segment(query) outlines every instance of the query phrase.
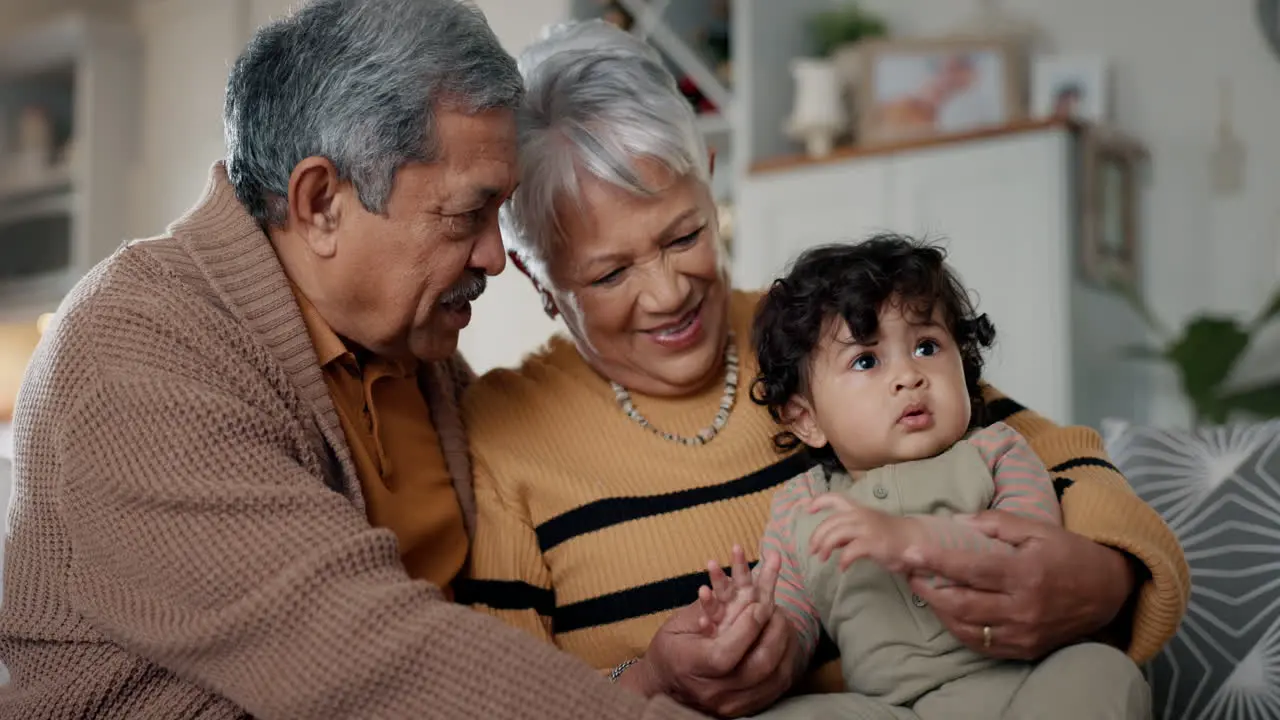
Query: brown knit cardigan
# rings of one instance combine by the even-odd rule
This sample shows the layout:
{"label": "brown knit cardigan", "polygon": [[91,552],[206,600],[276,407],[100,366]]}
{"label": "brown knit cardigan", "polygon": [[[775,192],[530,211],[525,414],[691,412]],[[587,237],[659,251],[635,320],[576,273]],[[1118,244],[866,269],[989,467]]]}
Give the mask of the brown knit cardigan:
{"label": "brown knit cardigan", "polygon": [[[163,237],[128,244],[92,271],[73,291],[33,357],[15,416],[15,493],[0,615],[0,659],[12,672],[12,686],[0,690],[0,718],[40,718],[696,718],[666,698],[649,701],[615,687],[586,665],[494,619],[444,601],[438,589],[406,576],[391,532],[369,526],[349,452],[297,305],[270,242],[236,200],[219,163],[200,203]],[[474,512],[465,438],[456,406],[466,367],[452,360],[425,370],[422,382],[470,527]]]}

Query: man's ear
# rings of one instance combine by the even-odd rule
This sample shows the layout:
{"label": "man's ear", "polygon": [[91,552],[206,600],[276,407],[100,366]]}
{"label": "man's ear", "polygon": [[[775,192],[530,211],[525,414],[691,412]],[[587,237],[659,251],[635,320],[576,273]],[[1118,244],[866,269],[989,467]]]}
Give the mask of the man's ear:
{"label": "man's ear", "polygon": [[532,274],[525,264],[515,251],[508,251],[508,255],[514,266],[524,275],[530,280],[542,300],[544,312],[553,320],[557,318],[559,314],[559,310],[550,292],[542,286],[538,279]]}
{"label": "man's ear", "polygon": [[824,432],[817,424],[815,414],[810,400],[800,395],[794,395],[783,408],[782,418],[788,429],[807,446],[817,449],[827,445],[827,439]]}
{"label": "man's ear", "polygon": [[325,158],[312,156],[300,161],[291,174],[287,202],[286,225],[303,239],[310,250],[320,257],[329,258],[336,254],[337,231],[344,209],[343,185],[332,162]]}

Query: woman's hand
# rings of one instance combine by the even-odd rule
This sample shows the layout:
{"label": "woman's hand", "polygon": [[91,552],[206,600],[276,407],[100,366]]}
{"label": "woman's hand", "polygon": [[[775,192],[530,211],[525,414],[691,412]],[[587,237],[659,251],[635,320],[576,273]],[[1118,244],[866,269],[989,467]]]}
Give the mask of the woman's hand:
{"label": "woman's hand", "polygon": [[[1134,590],[1135,578],[1128,559],[1121,553],[1057,526],[991,510],[961,521],[1013,547],[1012,554],[994,554],[938,545],[920,546],[908,554],[913,590],[928,603],[946,627],[967,646],[989,656],[1033,661],[1059,648],[1093,634],[1113,622]],[[957,584],[938,588],[924,576],[933,573]],[[990,646],[985,645],[983,627],[989,627]]]}
{"label": "woman's hand", "polygon": [[[753,714],[773,704],[793,683],[800,669],[798,640],[789,622],[782,613],[772,612],[772,592],[781,559],[773,554],[766,554],[753,584],[768,591],[755,602],[742,604],[730,610],[733,598],[724,594],[700,600],[675,612],[658,631],[641,660],[626,670],[619,679],[619,683],[645,695],[665,694],[687,706],[710,715],[729,718]],[[734,614],[735,618],[721,629],[708,625],[706,614],[718,612],[716,598],[729,598],[720,620]],[[739,585],[732,591],[754,592]],[[713,585],[717,575],[712,569]]]}

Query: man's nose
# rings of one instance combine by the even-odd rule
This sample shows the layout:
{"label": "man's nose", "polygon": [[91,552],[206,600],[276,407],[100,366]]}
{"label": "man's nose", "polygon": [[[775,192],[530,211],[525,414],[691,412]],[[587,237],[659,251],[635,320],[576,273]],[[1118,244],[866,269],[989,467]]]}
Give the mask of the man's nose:
{"label": "man's nose", "polygon": [[481,271],[490,276],[496,276],[504,270],[507,258],[503,245],[498,223],[494,221],[478,240],[473,248],[469,263],[470,267]]}

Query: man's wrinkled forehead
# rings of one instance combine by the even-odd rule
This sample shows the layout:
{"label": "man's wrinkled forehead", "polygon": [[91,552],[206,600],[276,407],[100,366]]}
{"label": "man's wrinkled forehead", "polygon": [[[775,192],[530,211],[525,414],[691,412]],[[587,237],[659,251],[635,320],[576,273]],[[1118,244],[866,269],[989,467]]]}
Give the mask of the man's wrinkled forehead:
{"label": "man's wrinkled forehead", "polygon": [[518,181],[517,163],[518,157],[514,114],[506,110],[493,110],[472,114],[446,110],[438,114],[437,132],[440,155],[439,160],[449,168],[454,192],[466,200],[481,204],[495,198],[504,199],[513,191]]}

